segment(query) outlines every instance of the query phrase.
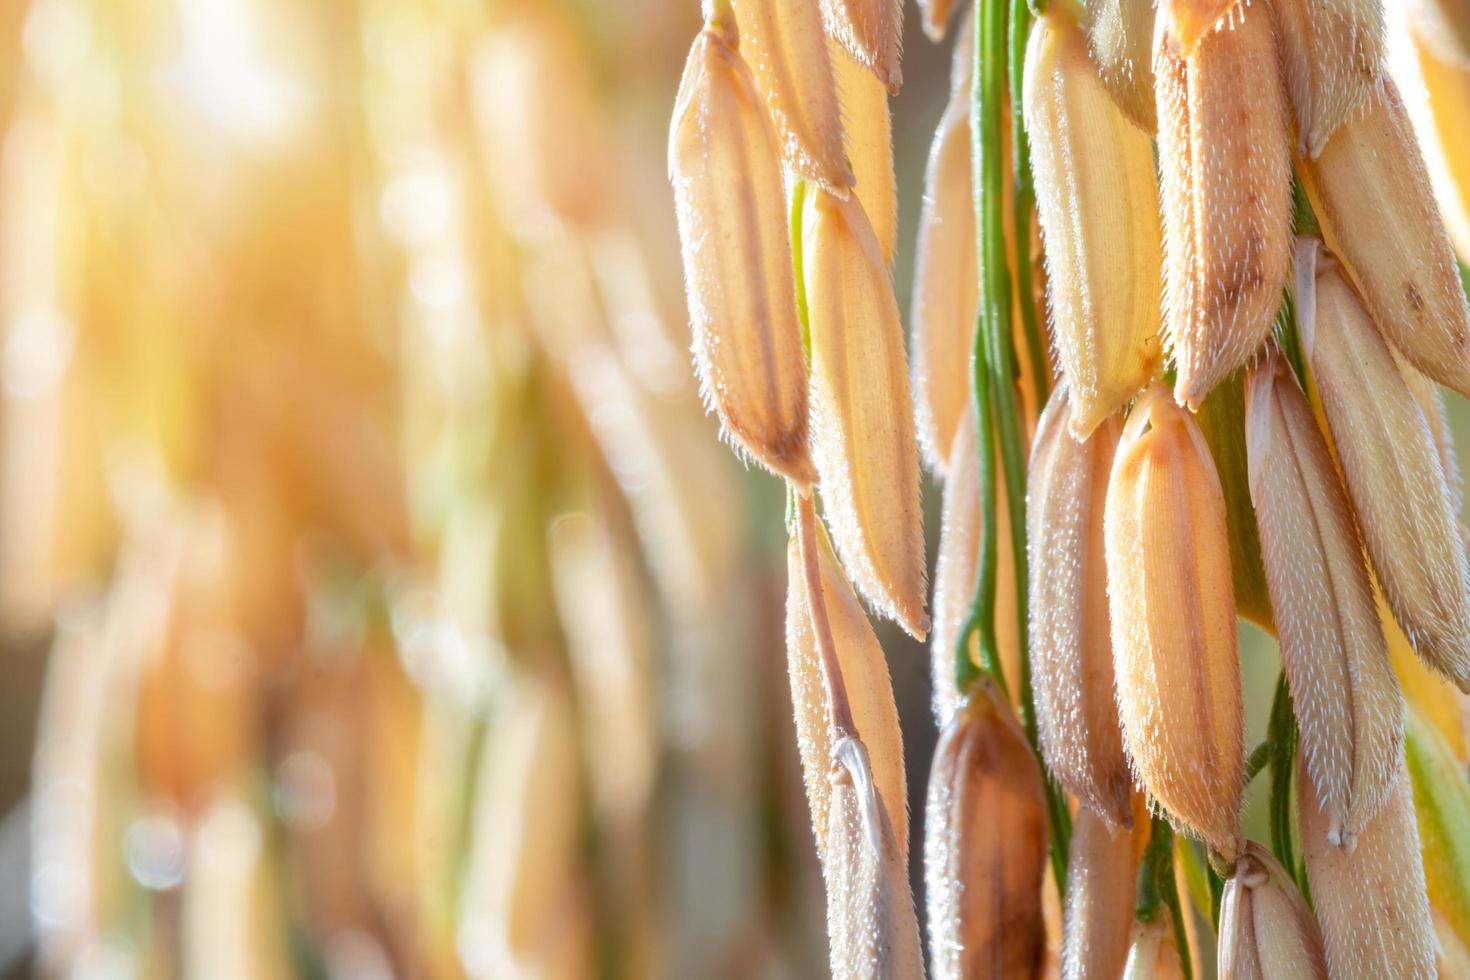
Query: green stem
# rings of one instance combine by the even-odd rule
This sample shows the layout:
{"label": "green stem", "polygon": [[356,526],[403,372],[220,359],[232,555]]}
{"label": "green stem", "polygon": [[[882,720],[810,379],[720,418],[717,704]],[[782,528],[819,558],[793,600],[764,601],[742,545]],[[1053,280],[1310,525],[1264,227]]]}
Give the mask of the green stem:
{"label": "green stem", "polygon": [[1217,925],[1217,902],[1214,896],[1210,865],[1203,857],[1200,846],[1197,841],[1176,838],[1174,855],[1174,859],[1183,871],[1189,900],[1192,905],[1198,909],[1210,911],[1212,925]]}
{"label": "green stem", "polygon": [[1210,862],[1206,861],[1206,866],[1209,880],[1210,896],[1210,902],[1209,906],[1212,926],[1218,930],[1224,886],[1224,879]]}
{"label": "green stem", "polygon": [[1167,887],[1166,901],[1169,908],[1182,971],[1185,980],[1193,980],[1192,958],[1182,908],[1170,865]]}
{"label": "green stem", "polygon": [[1011,283],[1005,252],[1002,200],[1005,162],[998,139],[1004,95],[1006,54],[1004,25],[1006,0],[982,0],[976,21],[977,36],[972,133],[980,243],[979,253],[982,300],[972,360],[978,445],[981,455],[981,505],[986,531],[976,595],[985,600],[978,613],[982,645],[995,643],[994,589],[997,572],[994,546],[996,495],[993,467],[987,466],[986,451],[994,452],[992,437],[998,438],[1009,507],[1017,589],[1018,635],[1023,651],[1020,684],[1023,717],[1028,735],[1034,735],[1035,722],[1024,655],[1026,643],[1026,578],[1024,470],[1019,422],[1015,405],[1010,343]]}
{"label": "green stem", "polygon": [[1268,738],[1259,744],[1247,759],[1244,782],[1248,786],[1271,761],[1272,751],[1272,745]]}
{"label": "green stem", "polygon": [[1292,836],[1293,825],[1292,821],[1291,798],[1298,733],[1290,696],[1284,672],[1279,679],[1268,726],[1267,741],[1272,747],[1272,775],[1269,807],[1272,848],[1282,866],[1295,872],[1296,866]]}
{"label": "green stem", "polygon": [[[993,298],[991,303],[1003,302],[1004,306],[992,305],[985,311],[986,359],[991,381],[990,396],[999,443],[1009,513],[1015,585],[1017,635],[1019,650],[1019,693],[1024,726],[1033,746],[1037,745],[1037,725],[1031,687],[1028,626],[1028,606],[1029,560],[1026,545],[1026,449],[1015,384],[1016,368],[1012,340],[1010,279],[1005,275],[1006,261],[1000,195],[1003,191],[1002,162],[994,147],[991,152],[996,179],[994,189],[996,203],[993,226],[984,232],[987,249],[993,249],[986,267],[999,269],[999,277],[1006,287],[1002,296]],[[997,111],[1001,104],[998,80],[994,95]],[[987,182],[991,175],[987,167]]]}
{"label": "green stem", "polygon": [[1192,965],[1187,936],[1173,868],[1173,832],[1166,820],[1156,816],[1152,820],[1149,840],[1140,865],[1136,882],[1135,918],[1142,923],[1153,922],[1161,911],[1167,908],[1171,918],[1183,974],[1186,980],[1192,980]]}
{"label": "green stem", "polygon": [[1038,766],[1043,770],[1044,790],[1048,813],[1049,845],[1049,857],[1059,896],[1064,900],[1067,893],[1067,874],[1072,826],[1071,814],[1065,797],[1042,763],[1038,753]]}
{"label": "green stem", "polygon": [[[1010,284],[1004,256],[1001,232],[1002,216],[1000,206],[1003,172],[998,148],[999,97],[1005,53],[999,41],[1003,19],[1002,0],[978,0],[971,123],[974,195],[980,239],[978,273],[983,298],[977,316],[970,361],[972,410],[975,420],[979,466],[980,550],[970,611],[959,636],[956,654],[956,681],[961,695],[968,691],[983,670],[1009,696],[1009,687],[1000,662],[995,624],[997,565],[997,497],[988,338],[999,310],[1008,309]],[[969,656],[969,642],[978,634],[980,666],[976,669]]]}
{"label": "green stem", "polygon": [[1299,236],[1321,237],[1321,230],[1319,222],[1303,185],[1299,178],[1293,177],[1293,219],[1294,233]]}
{"label": "green stem", "polygon": [[[996,505],[993,432],[989,422],[989,377],[984,367],[979,318],[971,354],[972,406],[978,421],[980,512],[982,524],[975,587],[966,621],[958,636],[955,654],[956,686],[959,694],[967,693],[982,673],[992,678],[1007,699],[1010,692],[998,651],[998,645],[994,622],[997,553],[996,540]],[[970,642],[978,634],[980,664],[970,656]]]}
{"label": "green stem", "polygon": [[1294,297],[1289,291],[1284,293],[1282,302],[1277,314],[1275,328],[1276,340],[1303,390],[1307,390],[1307,376],[1305,359],[1297,326]]}

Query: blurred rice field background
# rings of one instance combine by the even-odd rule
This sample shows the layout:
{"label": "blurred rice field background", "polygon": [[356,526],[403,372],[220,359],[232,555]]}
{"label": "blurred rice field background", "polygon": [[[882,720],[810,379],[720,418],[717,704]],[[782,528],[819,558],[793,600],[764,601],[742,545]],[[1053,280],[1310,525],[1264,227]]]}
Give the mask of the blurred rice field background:
{"label": "blurred rice field background", "polygon": [[[5,662],[0,690],[0,969],[13,976],[166,977],[814,976],[825,968],[824,910],[791,725],[782,638],[784,571],[780,485],[747,472],[721,444],[695,390],[664,152],[671,106],[699,5],[648,0],[6,0],[0,13],[0,606]],[[926,42],[910,17],[903,92],[892,103],[899,192],[898,296],[907,297],[924,157],[945,97],[949,53]],[[915,821],[933,744],[927,655],[886,625],[881,632],[903,718]],[[1273,646],[1255,633],[1246,642],[1248,745],[1259,740],[1276,672]],[[1469,436],[1463,403],[1451,399],[1456,433]]]}

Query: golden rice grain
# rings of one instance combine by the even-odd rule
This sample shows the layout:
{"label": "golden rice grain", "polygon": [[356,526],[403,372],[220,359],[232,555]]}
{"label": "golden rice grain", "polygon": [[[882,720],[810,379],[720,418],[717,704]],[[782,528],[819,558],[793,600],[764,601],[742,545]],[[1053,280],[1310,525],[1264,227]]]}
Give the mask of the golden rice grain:
{"label": "golden rice grain", "polygon": [[1270,16],[1263,2],[1238,8],[1233,26],[1208,33],[1191,55],[1175,53],[1179,40],[1161,20],[1155,56],[1164,247],[1164,337],[1178,370],[1175,398],[1195,410],[1213,387],[1243,364],[1270,334],[1291,264],[1291,176],[1287,112]]}
{"label": "golden rice grain", "polygon": [[807,197],[803,235],[805,283],[810,316],[814,454],[821,479],[822,497],[840,555],[860,591],[876,608],[921,640],[930,626],[925,610],[926,572],[915,426],[912,415],[903,335],[887,267],[865,213],[857,199],[841,200],[817,188]]}
{"label": "golden rice grain", "polygon": [[1256,511],[1283,662],[1301,732],[1301,751],[1329,820],[1329,841],[1348,847],[1385,801],[1400,760],[1403,701],[1389,663],[1352,510],[1315,417],[1282,354],[1273,350],[1255,364],[1248,377],[1246,426],[1252,500]]}
{"label": "golden rice grain", "polygon": [[1195,52],[1207,35],[1234,28],[1234,18],[1227,22],[1227,16],[1241,13],[1243,8],[1250,6],[1250,0],[1161,0],[1158,4],[1161,18],[1167,21],[1167,33],[1173,39],[1169,42],[1186,59]]}
{"label": "golden rice grain", "polygon": [[1155,103],[1152,47],[1154,38],[1155,11],[1153,0],[1095,0],[1085,5],[1082,19],[1089,38],[1091,53],[1106,87],[1124,113],[1148,135],[1157,131],[1157,113]]}
{"label": "golden rice grain", "polygon": [[1463,687],[1470,683],[1470,572],[1432,433],[1420,408],[1342,267],[1328,255],[1317,261],[1312,273],[1311,245],[1304,246],[1300,293],[1312,296],[1303,306],[1303,337],[1342,470],[1373,567],[1397,619],[1425,660]]}
{"label": "golden rice grain", "polygon": [[1028,487],[1028,546],[1030,554],[1029,621],[1034,693],[1040,745],[1049,770],[1062,787],[1117,828],[1131,823],[1132,782],[1119,728],[1109,616],[1106,548],[1102,523],[1096,518],[1104,509],[1111,467],[1123,426],[1120,417],[1114,416],[1095,428],[1085,443],[1078,443],[1070,433],[1072,406],[1068,387],[1055,388],[1040,423],[1031,456]]}
{"label": "golden rice grain", "polygon": [[873,74],[887,91],[896,93],[902,84],[901,61],[903,14],[903,0],[821,0],[821,9],[827,32],[865,69]]}
{"label": "golden rice grain", "polygon": [[879,796],[862,742],[850,736],[841,738],[834,746],[830,777],[832,786],[824,870],[826,882],[830,962],[833,980],[923,980],[923,967],[916,915],[908,879],[906,856],[898,846],[889,819],[889,811]]}
{"label": "golden rice grain", "polygon": [[1420,407],[1432,436],[1449,496],[1451,512],[1458,517],[1463,511],[1463,480],[1442,389],[1395,352],[1395,360],[1401,375]]}
{"label": "golden rice grain", "polygon": [[945,474],[948,454],[970,401],[969,352],[972,346],[979,303],[976,220],[972,192],[972,165],[968,89],[962,89],[948,104],[937,128],[926,169],[916,252],[910,323],[913,383],[920,446],[931,471]]}
{"label": "golden rice grain", "polygon": [[925,865],[931,963],[935,977],[947,980],[979,976],[1034,977],[1041,961],[1044,937],[1041,902],[1042,879],[1046,865],[1047,823],[1041,771],[1012,710],[989,679],[981,679],[941,734],[930,776],[926,809]]}
{"label": "golden rice grain", "polygon": [[[828,633],[839,670],[848,710],[862,739],[895,842],[903,856],[908,854],[908,817],[902,735],[886,659],[864,611],[848,584],[820,524],[815,522],[812,555],[803,554],[800,534],[789,543],[787,558],[788,586],[786,629],[789,674],[799,750],[819,853],[826,854],[832,787],[828,775],[837,734],[832,727],[833,704],[824,678],[822,645]],[[813,599],[811,584],[818,579],[806,563],[814,561],[821,585],[820,611]]]}
{"label": "golden rice grain", "polygon": [[1384,15],[1381,0],[1269,0],[1276,22],[1286,84],[1296,122],[1298,154],[1315,158],[1337,128],[1358,109],[1380,78],[1384,57]]}
{"label": "golden rice grain", "polygon": [[1136,778],[1171,820],[1229,859],[1236,853],[1244,766],[1242,698],[1224,502],[1212,459],[1194,418],[1172,402],[1162,386],[1154,386],[1136,404],[1122,435],[1108,485],[1105,518],[1109,605],[1122,731]]}
{"label": "golden rice grain", "polygon": [[[973,598],[981,541],[978,453],[972,413],[967,413],[950,452],[949,477],[943,491],[941,526],[934,585],[934,628],[930,638],[934,717],[941,728],[948,722],[959,702],[955,676],[958,635],[968,617]],[[997,559],[995,613],[996,645],[1006,678],[1019,678],[1020,653],[1015,576],[1007,497],[1003,480],[997,480]],[[978,665],[978,639],[972,637],[969,654]],[[1018,684],[1011,693],[1019,696]]]}
{"label": "golden rice grain", "polygon": [[1224,980],[1263,980],[1278,977],[1302,980],[1327,980],[1328,976],[1320,928],[1289,874],[1268,850],[1248,840],[1225,887],[1220,908],[1218,955],[1219,976]]}
{"label": "golden rice grain", "polygon": [[1135,911],[1134,899],[1139,860],[1147,843],[1149,820],[1140,796],[1133,808],[1134,830],[1124,832],[1085,806],[1080,806],[1075,815],[1069,853],[1061,976],[1065,980],[1110,980],[1121,975],[1127,961]]}
{"label": "golden rice grain", "polygon": [[846,51],[834,44],[828,48],[841,106],[846,153],[854,176],[855,192],[874,228],[885,264],[891,268],[897,237],[897,197],[892,140],[892,126],[888,89]]}
{"label": "golden rice grain", "polygon": [[1158,195],[1150,140],[1114,104],[1089,57],[1084,35],[1065,13],[1042,16],[1033,29],[1027,53],[1024,99],[1026,127],[1031,141],[1039,217],[1045,246],[1047,282],[1053,343],[1071,394],[1073,435],[1084,439],[1101,420],[1114,413],[1151,380],[1160,368],[1159,324],[1162,251]]}
{"label": "golden rice grain", "polygon": [[1306,161],[1300,173],[1327,243],[1350,273],[1377,328],[1394,347],[1427,376],[1464,394],[1470,394],[1470,314],[1451,248],[1413,131],[1396,85],[1386,76],[1360,111],[1349,118],[1326,143],[1317,159]]}
{"label": "golden rice grain", "polygon": [[854,177],[845,155],[839,100],[819,8],[813,3],[789,3],[778,0],[733,0],[740,33],[741,51],[751,68],[755,81],[768,109],[782,147],[784,160],[798,174],[840,192],[852,185]]}
{"label": "golden rice grain", "polygon": [[1435,976],[1433,927],[1425,894],[1425,880],[1408,776],[1401,768],[1395,779],[1393,789],[1382,811],[1359,835],[1357,847],[1352,851],[1332,846],[1328,839],[1329,818],[1321,806],[1305,765],[1298,765],[1298,796],[1303,850],[1317,916],[1322,929],[1329,975],[1346,980],[1392,977],[1429,980]]}
{"label": "golden rice grain", "polygon": [[1166,915],[1160,914],[1147,923],[1135,921],[1121,980],[1181,980],[1184,976],[1181,961],[1174,934]]}

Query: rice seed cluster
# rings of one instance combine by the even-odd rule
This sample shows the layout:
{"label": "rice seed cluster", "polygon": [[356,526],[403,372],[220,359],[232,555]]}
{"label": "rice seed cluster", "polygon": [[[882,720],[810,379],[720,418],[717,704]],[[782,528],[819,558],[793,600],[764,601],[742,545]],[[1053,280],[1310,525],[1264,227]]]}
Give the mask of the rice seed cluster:
{"label": "rice seed cluster", "polygon": [[[901,4],[887,0],[709,3],[675,110],[670,150],[701,383],[732,442],[790,485],[788,653],[802,758],[828,894],[831,965],[836,977],[921,975],[903,859],[910,853],[898,722],[883,656],[858,599],[920,639],[929,631],[919,493],[920,457],[945,494],[933,615],[935,712],[942,731],[930,775],[922,846],[931,968],[936,977],[1179,976],[1212,944],[1220,977],[1431,977],[1464,961],[1470,930],[1470,799],[1457,703],[1470,688],[1470,585],[1456,461],[1438,385],[1470,395],[1470,314],[1458,267],[1470,228],[1470,27],[1460,5],[1432,0],[1116,0],[1048,5],[1023,36],[1026,4],[981,0],[957,38],[953,80],[926,169],[907,357],[892,282],[892,159],[885,93],[898,90]],[[1022,271],[1039,230],[1051,392],[1032,390],[1022,369],[1010,389],[975,397],[970,365],[991,259],[979,245],[999,214],[1016,323],[1033,311]],[[1242,614],[1275,633],[1284,675],[1267,742],[1247,757],[1237,621]],[[997,404],[1019,405],[1029,453],[1024,520],[1015,524],[987,453]],[[975,78],[1008,52],[988,28],[1010,16],[1015,110],[986,118]],[[1246,838],[1242,809],[1248,781],[1270,768],[1273,847]],[[987,200],[974,149],[1004,153],[1009,201]],[[929,37],[943,38],[954,4],[921,4]],[[970,643],[977,609],[998,649],[997,668]],[[1027,570],[1021,571],[994,535],[1025,534]],[[1034,179],[1036,229],[1011,226],[1024,209]],[[1063,883],[1059,913],[1049,925],[1044,890]],[[976,581],[1008,597],[971,608]],[[998,340],[1024,365],[1025,344],[1004,328]]]}

